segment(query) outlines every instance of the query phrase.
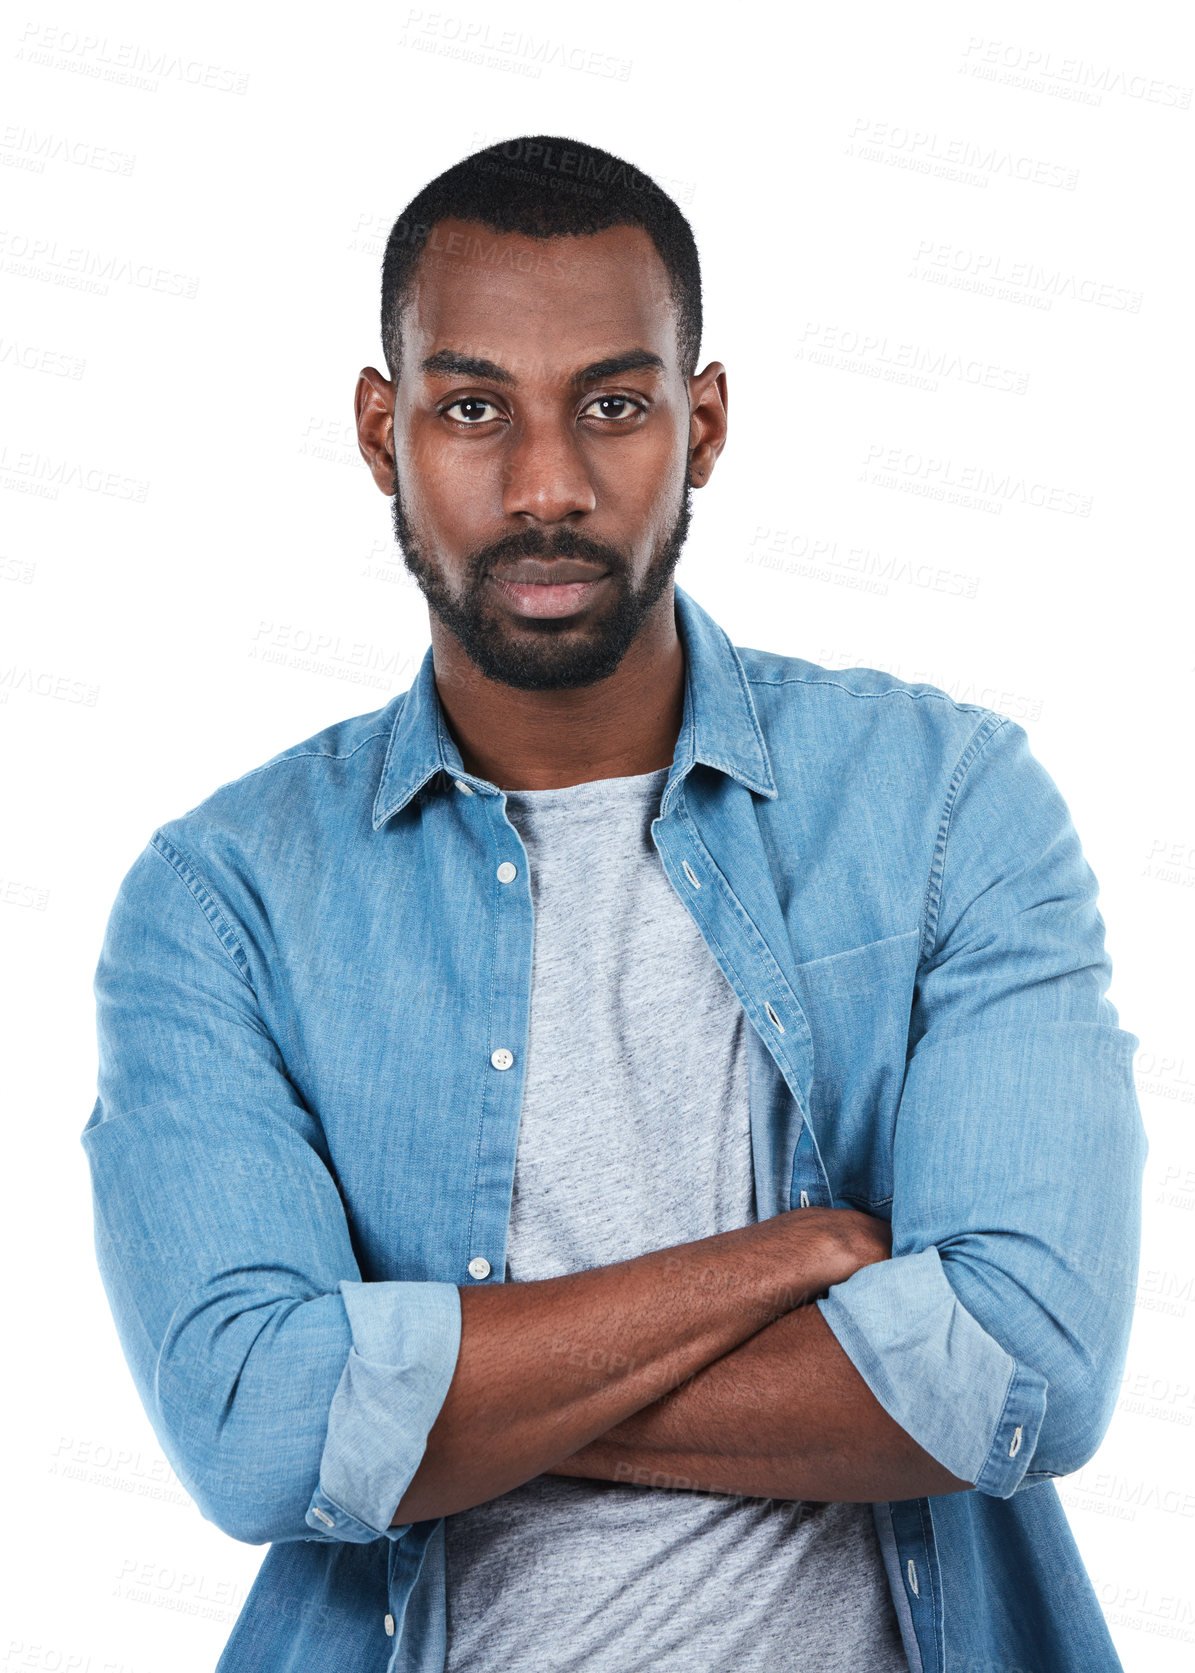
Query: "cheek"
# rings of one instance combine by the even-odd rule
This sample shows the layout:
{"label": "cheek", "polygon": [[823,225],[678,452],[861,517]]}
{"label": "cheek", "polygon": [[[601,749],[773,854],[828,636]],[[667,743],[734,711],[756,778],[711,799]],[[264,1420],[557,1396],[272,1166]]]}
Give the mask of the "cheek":
{"label": "cheek", "polygon": [[395,453],[397,466],[412,498],[426,499],[444,468],[442,437],[434,428],[414,422],[400,434],[396,427],[395,440]]}
{"label": "cheek", "polygon": [[443,440],[434,432],[422,432],[417,428],[396,445],[396,467],[406,512],[414,524],[437,532],[451,540],[454,530],[467,537],[469,529],[486,516],[495,498],[500,499],[497,464],[464,459],[443,445]]}
{"label": "cheek", "polygon": [[612,450],[609,455],[595,461],[596,484],[600,500],[637,520],[669,523],[674,514],[687,464],[686,436],[670,429],[636,438],[636,444]]}
{"label": "cheek", "polygon": [[669,450],[666,457],[661,460],[655,482],[655,494],[652,509],[652,519],[660,533],[670,531],[682,506],[688,483],[689,459],[686,439],[682,436],[678,443]]}

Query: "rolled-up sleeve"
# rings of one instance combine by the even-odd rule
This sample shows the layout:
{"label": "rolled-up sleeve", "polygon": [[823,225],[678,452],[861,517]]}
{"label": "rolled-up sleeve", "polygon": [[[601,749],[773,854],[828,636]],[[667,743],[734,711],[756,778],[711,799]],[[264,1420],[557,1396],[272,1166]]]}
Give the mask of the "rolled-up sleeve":
{"label": "rolled-up sleeve", "polygon": [[262,1016],[237,927],[187,858],[159,832],[126,873],[109,919],[95,979],[99,1057],[98,1098],[81,1137],[91,1170],[97,1258],[126,1359],[163,1451],[204,1515],[234,1537],[254,1544],[299,1538],[363,1541],[406,1534],[389,1522],[417,1467],[455,1369],[460,1337],[460,1294],[450,1282],[363,1282],[319,1121],[300,1096]]}
{"label": "rolled-up sleeve", "polygon": [[818,1301],[826,1321],[877,1399],[920,1445],[955,1475],[996,1497],[1081,1467],[1093,1455],[1110,1421],[1123,1369],[1134,1302],[1146,1142],[1131,1069],[1138,1038],[1122,1028],[1106,994],[1111,974],[1095,881],[1057,786],[1032,753],[1023,727],[992,715],[978,729],[958,765],[940,824],[933,860],[893,1156],[892,1259],[863,1269]]}

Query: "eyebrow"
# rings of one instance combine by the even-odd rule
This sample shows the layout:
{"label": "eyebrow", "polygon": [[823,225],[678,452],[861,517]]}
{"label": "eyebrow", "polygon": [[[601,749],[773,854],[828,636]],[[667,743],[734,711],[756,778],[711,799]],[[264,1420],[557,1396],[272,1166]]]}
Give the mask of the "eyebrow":
{"label": "eyebrow", "polygon": [[[513,386],[518,381],[511,372],[490,360],[460,353],[450,349],[442,349],[429,356],[421,362],[420,370],[427,374],[481,378],[506,386]],[[635,370],[665,371],[665,364],[659,355],[643,349],[634,349],[590,364],[570,377],[570,383],[577,388]]]}

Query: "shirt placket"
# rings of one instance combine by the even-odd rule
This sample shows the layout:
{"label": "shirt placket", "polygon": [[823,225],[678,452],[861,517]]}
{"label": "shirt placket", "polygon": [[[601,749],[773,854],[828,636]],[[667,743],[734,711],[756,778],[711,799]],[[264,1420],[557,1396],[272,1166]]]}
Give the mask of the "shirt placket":
{"label": "shirt placket", "polygon": [[504,1281],[506,1247],[526,1065],[533,956],[533,913],[527,855],[517,832],[506,816],[504,794],[486,782],[462,776],[453,781],[461,802],[461,817],[479,821],[489,840],[489,924],[481,926],[473,956],[489,959],[488,1004],[481,1037],[474,1037],[473,1048],[479,1055],[482,1100],[463,1272],[454,1280],[464,1286]]}
{"label": "shirt placket", "polygon": [[[489,1001],[482,1024],[465,1045],[478,1056],[481,1106],[461,1270],[450,1278],[463,1288],[504,1281],[506,1245],[525,1072],[533,956],[533,916],[527,856],[517,832],[506,817],[504,794],[486,782],[458,770],[451,782],[458,800],[458,816],[486,836],[490,884],[488,916],[484,922],[461,927],[469,942],[460,949],[461,958],[487,960]],[[392,1543],[388,1577],[389,1608],[382,1629],[393,1645],[387,1673],[437,1673],[444,1663],[445,1560],[443,1518],[416,1524],[402,1540]],[[412,1609],[418,1618],[414,1624],[407,1619]]]}
{"label": "shirt placket", "polygon": [[[944,1616],[940,1574],[930,1500],[924,1499],[895,1502],[878,1507],[882,1546],[886,1541],[882,1520],[888,1518],[898,1571],[893,1589],[897,1613],[911,1623],[916,1643],[917,1658],[909,1654],[911,1673],[943,1673],[943,1638]],[[895,1596],[897,1586],[903,1597]]]}

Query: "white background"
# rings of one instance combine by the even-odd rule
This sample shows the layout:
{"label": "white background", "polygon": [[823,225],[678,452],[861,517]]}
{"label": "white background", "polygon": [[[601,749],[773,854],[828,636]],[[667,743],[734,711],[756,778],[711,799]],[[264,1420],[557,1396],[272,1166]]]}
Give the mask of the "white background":
{"label": "white background", "polygon": [[311,15],[220,4],[185,10],[57,2],[3,28],[0,427],[0,702],[7,811],[0,841],[3,1019],[11,1035],[5,1149],[9,1371],[5,1482],[10,1610],[0,1641],[3,1668],[196,1672],[213,1666],[262,1554],[207,1525],[169,1474],[134,1394],[93,1262],[88,1178],[78,1135],[94,1101],[93,969],[116,885],[154,827],[284,746],[404,689],[427,642],[425,605],[392,553],[389,511],[356,452],[351,397],[360,366],[381,363],[377,313],[381,248],[392,220],[426,180],[480,144],[521,133],[565,133],[614,149],[660,179],[691,219],[704,262],[707,358],[729,367],[731,440],[696,513],[679,579],[742,643],[927,681],[1020,719],[1067,800],[1100,884],[1121,1023],[1141,1037],[1136,1070],[1150,1139],[1139,1303],[1124,1392],[1100,1455],[1061,1491],[1127,1669],[1155,1673],[1188,1667],[1195,1637],[1192,1317],[1195,1313],[1195,1058],[1188,973],[1195,906],[1195,826],[1191,798],[1190,408],[1192,59],[1182,5],[979,5],[686,8],[350,5]]}

